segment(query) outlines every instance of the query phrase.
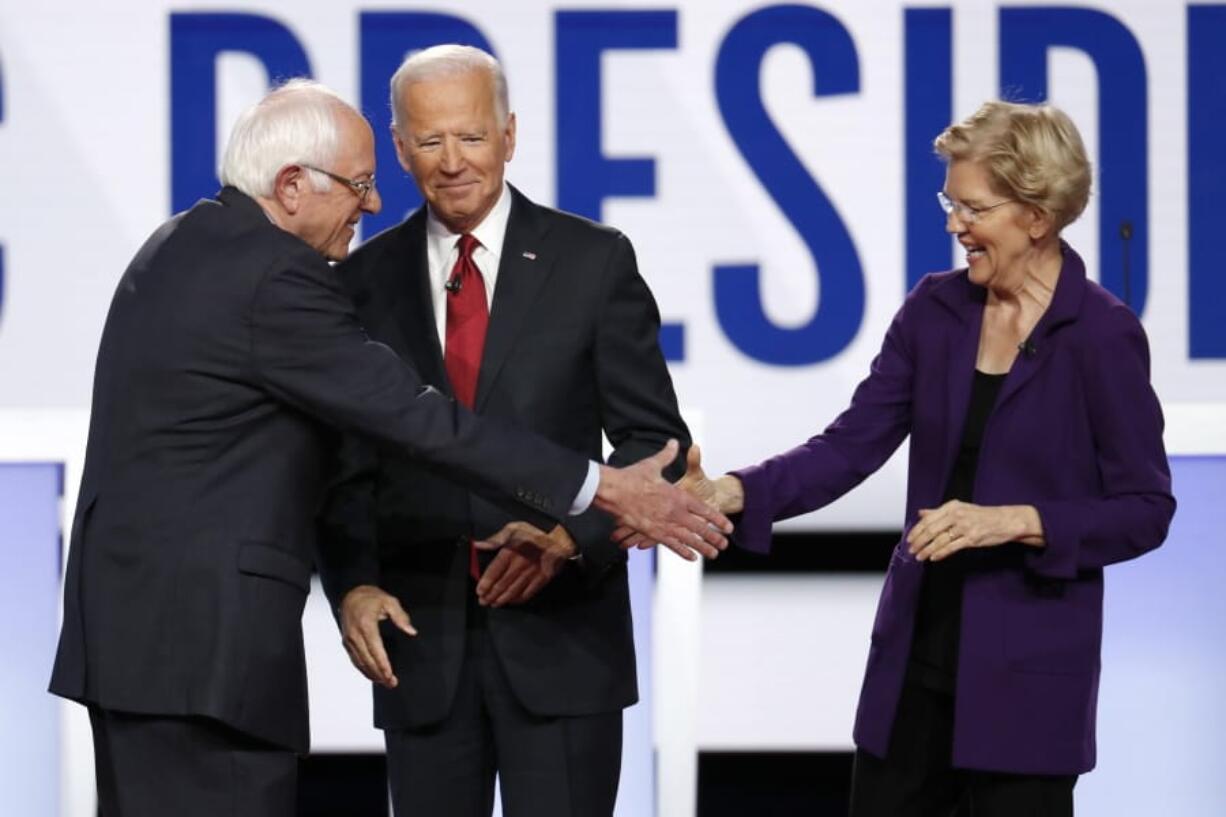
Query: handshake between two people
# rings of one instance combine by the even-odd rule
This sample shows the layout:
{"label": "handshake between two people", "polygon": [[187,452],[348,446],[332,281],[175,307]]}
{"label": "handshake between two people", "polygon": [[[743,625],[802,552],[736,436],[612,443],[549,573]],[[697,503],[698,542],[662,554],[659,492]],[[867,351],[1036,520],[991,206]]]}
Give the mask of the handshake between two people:
{"label": "handshake between two people", "polygon": [[[726,515],[739,513],[743,510],[744,502],[743,486],[739,478],[731,474],[726,474],[714,479],[709,478],[702,468],[700,447],[696,444],[687,451],[686,472],[676,485],[693,499],[701,502],[710,510],[726,519]],[[613,539],[624,549],[634,548],[649,549],[657,544],[656,539],[647,532],[623,523],[614,530]],[[660,542],[690,561],[696,558],[692,552],[683,552],[665,542]],[[702,553],[709,558],[714,558],[718,553]]]}
{"label": "handshake between two people", "polygon": [[[728,475],[711,481],[702,471],[700,450],[694,445],[688,452],[686,473],[676,485],[667,482],[661,472],[677,458],[679,444],[671,439],[657,454],[625,467],[600,466],[600,481],[592,504],[615,519],[614,539],[621,547],[646,549],[661,544],[691,562],[701,556],[713,560],[726,546],[733,526],[726,515],[741,510],[740,481]],[[476,589],[479,603],[490,608],[524,603],[536,596],[569,562],[579,556],[577,545],[564,526],[558,525],[547,533],[525,522],[511,522],[490,537],[473,543],[478,549],[499,552],[482,573]],[[379,623],[386,619],[407,636],[418,635],[408,615],[396,597],[373,585],[361,585],[350,590],[341,602],[340,616],[342,642],[354,666],[370,680],[392,689],[398,684],[379,631]]]}

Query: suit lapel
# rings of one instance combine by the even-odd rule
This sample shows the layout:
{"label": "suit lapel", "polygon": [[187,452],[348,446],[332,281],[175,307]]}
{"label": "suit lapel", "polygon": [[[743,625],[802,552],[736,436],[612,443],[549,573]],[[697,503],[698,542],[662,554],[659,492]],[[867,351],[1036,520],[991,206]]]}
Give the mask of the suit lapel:
{"label": "suit lapel", "polygon": [[959,319],[946,338],[946,422],[944,426],[947,437],[943,446],[942,481],[937,489],[943,493],[958,452],[968,409],[979,343],[984,305],[984,292],[973,286],[964,275],[946,281],[938,297]]}
{"label": "suit lapel", "polygon": [[[986,292],[970,283],[964,273],[945,282],[936,297],[958,318],[958,323],[947,337],[946,356],[948,363],[946,374],[946,434],[942,474],[945,479],[938,488],[943,492],[959,448],[967,413],[977,357]],[[1032,354],[1019,353],[1006,378],[996,402],[995,412],[1021,390],[1049,359],[1053,345],[1048,341],[1052,332],[1075,319],[1080,307],[1085,285],[1085,266],[1078,255],[1063,244],[1064,262],[1051,305],[1031,332]]]}
{"label": "suit lapel", "polygon": [[1048,340],[1053,331],[1075,319],[1080,308],[1085,286],[1085,274],[1084,263],[1072,249],[1062,243],[1063,263],[1051,303],[1031,332],[1027,342],[1030,352],[1020,351],[1002,387],[996,404],[997,410],[1013,397],[1043,366],[1050,358],[1053,346]]}
{"label": "suit lapel", "polygon": [[538,207],[512,187],[512,207],[504,240],[476,392],[475,407],[478,411],[482,409],[524,323],[544,284],[553,272],[555,259],[550,247],[542,240],[547,232]]}
{"label": "suit lapel", "polygon": [[450,383],[447,379],[435,321],[429,278],[425,225],[425,210],[423,206],[400,227],[393,246],[378,260],[375,275],[377,282],[376,290],[387,298],[386,303],[375,305],[371,312],[380,315],[380,326],[371,328],[401,356],[413,362],[423,381],[451,393]]}

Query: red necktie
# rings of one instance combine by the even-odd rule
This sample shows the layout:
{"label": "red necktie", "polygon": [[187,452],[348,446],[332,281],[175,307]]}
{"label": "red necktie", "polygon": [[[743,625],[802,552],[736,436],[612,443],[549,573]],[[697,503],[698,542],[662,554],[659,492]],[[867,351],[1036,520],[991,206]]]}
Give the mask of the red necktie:
{"label": "red necktie", "polygon": [[[463,234],[458,242],[459,254],[446,287],[446,327],[444,363],[456,398],[470,410],[474,406],[478,377],[489,318],[486,291],[483,276],[473,260],[472,253],[479,243],[471,234]],[[470,573],[475,580],[480,578],[480,570],[476,548],[470,544]]]}

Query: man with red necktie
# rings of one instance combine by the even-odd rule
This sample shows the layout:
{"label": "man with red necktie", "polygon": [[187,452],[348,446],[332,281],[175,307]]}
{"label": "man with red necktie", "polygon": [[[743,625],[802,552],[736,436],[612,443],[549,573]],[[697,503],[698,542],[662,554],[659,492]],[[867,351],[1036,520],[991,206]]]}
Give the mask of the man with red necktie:
{"label": "man with red necktie", "polygon": [[[321,570],[354,663],[375,682],[375,724],[385,730],[393,807],[398,815],[489,815],[498,774],[506,817],[612,815],[620,771],[622,710],[638,699],[624,553],[610,540],[612,521],[598,511],[583,513],[543,534],[451,481],[402,457],[379,456],[356,440],[349,441],[343,471],[325,512]],[[626,237],[612,229],[533,203],[504,181],[504,168],[515,152],[515,124],[501,67],[489,54],[465,46],[437,46],[409,57],[391,80],[393,135],[402,165],[412,174],[427,204],[359,249],[340,269],[367,330],[476,412],[512,422],[599,460],[605,434],[613,445],[612,463],[633,462],[657,451],[670,437],[689,442],[658,340],[659,314]],[[412,616],[417,637],[378,627],[380,619],[402,615],[378,588],[391,592]],[[474,539],[502,546],[495,553],[476,549]]]}

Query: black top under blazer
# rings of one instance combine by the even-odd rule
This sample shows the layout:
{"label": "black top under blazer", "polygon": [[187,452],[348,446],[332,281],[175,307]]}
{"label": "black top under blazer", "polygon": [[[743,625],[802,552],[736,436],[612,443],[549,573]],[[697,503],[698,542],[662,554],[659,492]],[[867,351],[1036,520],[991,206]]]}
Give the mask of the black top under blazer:
{"label": "black top under blazer", "polygon": [[472,416],[363,331],[333,268],[305,242],[273,225],[254,199],[228,187],[161,226],[138,252],[119,283],[104,329],[97,362],[87,454],[68,558],[62,630],[50,688],[55,694],[117,711],[214,718],[257,737],[301,752],[309,746],[307,693],[300,617],[310,585],[316,518],[335,438],[332,428],[364,434],[474,488],[545,524],[565,516],[587,473],[585,457]]}

